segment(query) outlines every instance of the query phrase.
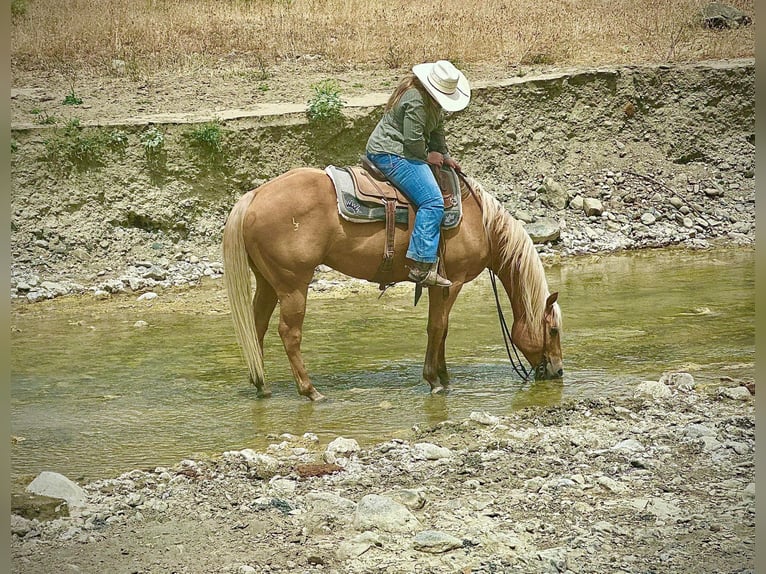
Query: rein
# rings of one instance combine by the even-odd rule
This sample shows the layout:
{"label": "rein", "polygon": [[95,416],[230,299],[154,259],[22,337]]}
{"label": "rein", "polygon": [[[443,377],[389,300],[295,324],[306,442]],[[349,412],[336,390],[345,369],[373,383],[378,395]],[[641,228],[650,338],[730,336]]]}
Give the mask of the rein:
{"label": "rein", "polygon": [[496,303],[496,307],[506,350],[509,359],[514,370],[525,382],[529,380],[531,375],[538,372],[540,365],[533,371],[526,369],[519,355],[518,350],[513,341],[502,310],[501,306],[494,272],[488,268],[490,278]]}
{"label": "rein", "polygon": [[[507,354],[513,369],[520,378],[525,382],[529,381],[532,376],[539,377],[545,368],[546,359],[544,355],[540,364],[531,369],[527,369],[524,364],[519,355],[518,349],[512,339],[511,334],[504,316],[500,302],[495,273],[489,268],[487,268],[490,278],[495,300],[500,325]],[[482,209],[482,203],[475,191],[470,184],[465,174],[459,170],[455,171],[460,175],[479,206],[480,210]],[[492,260],[492,242],[488,241],[490,252],[490,260]]]}

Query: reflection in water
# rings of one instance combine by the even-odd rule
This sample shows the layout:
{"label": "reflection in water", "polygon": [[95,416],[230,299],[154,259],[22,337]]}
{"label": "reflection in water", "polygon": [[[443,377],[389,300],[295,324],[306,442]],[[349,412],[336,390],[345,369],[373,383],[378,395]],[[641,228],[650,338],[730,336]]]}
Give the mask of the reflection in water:
{"label": "reflection in water", "polygon": [[[318,389],[330,399],[315,405],[298,397],[277,331],[271,328],[266,338],[265,368],[275,394],[269,399],[258,399],[247,375],[228,316],[164,315],[149,310],[139,318],[135,310],[105,317],[81,308],[74,317],[62,300],[59,311],[48,318],[16,314],[11,339],[11,428],[18,441],[12,447],[12,477],[26,477],[52,469],[78,481],[174,463],[183,458],[241,448],[263,448],[273,441],[268,435],[316,433],[324,444],[341,435],[368,444],[407,432],[411,427],[467,418],[473,410],[503,415],[521,408],[556,404],[564,398],[631,394],[637,383],[671,369],[688,369],[702,385],[724,375],[742,378],[754,376],[754,250],[691,252],[664,250],[575,259],[547,270],[550,286],[559,292],[564,318],[563,341],[565,381],[521,382],[508,364],[488,280],[484,276],[465,287],[453,310],[446,350],[452,386],[448,395],[432,396],[421,379],[427,304],[412,308],[412,292],[406,285],[389,290],[380,301],[373,295],[351,295],[346,300],[310,298],[304,333],[304,357]],[[146,330],[132,327],[138,318],[150,323]]]}
{"label": "reflection in water", "polygon": [[555,405],[560,402],[563,394],[564,386],[563,380],[546,380],[534,381],[525,389],[520,390],[514,394],[511,400],[511,406],[513,410],[531,407],[541,407]]}

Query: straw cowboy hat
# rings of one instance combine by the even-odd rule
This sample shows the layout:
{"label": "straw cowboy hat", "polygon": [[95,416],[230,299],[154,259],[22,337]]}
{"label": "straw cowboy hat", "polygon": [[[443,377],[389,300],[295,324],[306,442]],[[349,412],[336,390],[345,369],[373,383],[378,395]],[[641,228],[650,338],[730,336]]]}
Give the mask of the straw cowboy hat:
{"label": "straw cowboy hat", "polygon": [[440,60],[434,63],[427,63],[416,65],[411,69],[432,97],[438,102],[445,111],[453,112],[462,110],[467,106],[470,100],[470,85],[465,75],[456,68],[450,61]]}

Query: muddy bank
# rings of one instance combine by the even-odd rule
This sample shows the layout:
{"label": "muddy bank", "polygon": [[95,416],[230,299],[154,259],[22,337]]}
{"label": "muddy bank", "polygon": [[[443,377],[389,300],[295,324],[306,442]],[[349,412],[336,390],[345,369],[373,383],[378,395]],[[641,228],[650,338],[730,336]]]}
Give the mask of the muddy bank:
{"label": "muddy bank", "polygon": [[700,389],[688,373],[668,373],[657,381],[638,384],[634,398],[618,402],[600,399],[545,408],[527,408],[506,418],[476,411],[467,419],[414,429],[406,438],[384,441],[366,450],[342,436],[322,445],[313,434],[274,436],[266,452],[232,451],[212,459],[180,461],[176,466],[131,471],[118,477],[73,487],[69,516],[47,520],[16,515],[11,518],[14,571],[241,573],[292,572],[396,573],[400,572],[655,573],[754,572],[754,403],[748,390],[731,380]]}
{"label": "muddy bank", "polygon": [[[622,67],[556,73],[494,81],[475,89],[471,106],[448,120],[451,148],[465,169],[529,226],[547,260],[570,254],[670,245],[705,247],[712,242],[751,244],[754,236],[754,60],[676,66]],[[223,222],[234,201],[243,192],[292,167],[355,164],[380,113],[384,95],[345,109],[343,121],[328,125],[311,124],[300,110],[274,116],[241,109],[213,125],[219,137],[212,145],[199,130],[204,126],[182,115],[164,117],[164,123],[143,124],[132,118],[93,118],[77,127],[16,124],[12,132],[12,295],[33,301],[74,292],[137,292],[174,285],[194,284],[204,277],[220,277],[220,241]]]}

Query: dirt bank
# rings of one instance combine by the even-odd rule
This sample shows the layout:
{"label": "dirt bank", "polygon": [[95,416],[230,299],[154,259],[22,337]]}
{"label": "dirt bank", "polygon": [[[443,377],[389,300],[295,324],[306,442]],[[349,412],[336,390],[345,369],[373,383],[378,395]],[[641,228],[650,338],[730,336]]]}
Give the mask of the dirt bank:
{"label": "dirt bank", "polygon": [[[703,247],[711,241],[750,243],[754,233],[754,60],[675,66],[652,66],[552,72],[540,75],[491,80],[474,90],[471,106],[448,121],[452,151],[467,170],[524,222],[554,226],[544,254],[568,254],[674,244]],[[380,105],[347,106],[344,120],[329,125],[311,124],[300,110],[271,117],[252,108],[240,110],[214,125],[220,138],[214,147],[199,145],[199,124],[187,124],[183,114],[149,125],[131,114],[134,95],[94,91],[83,114],[81,126],[15,124],[12,133],[12,295],[37,300],[70,292],[141,290],[188,283],[220,275],[220,239],[224,219],[239,194],[292,167],[355,164],[381,111]],[[205,93],[225,99],[231,83],[208,84]],[[583,199],[599,200],[601,208],[594,212],[583,209]],[[18,95],[12,102],[15,113],[32,103]],[[114,111],[115,101],[124,104],[127,116],[103,116]],[[168,105],[157,103],[158,108],[178,113],[179,99]],[[45,106],[48,96],[26,96]],[[370,101],[382,102],[385,96],[370,96]],[[109,126],[84,127],[86,121]],[[174,94],[171,82],[162,92]]]}

